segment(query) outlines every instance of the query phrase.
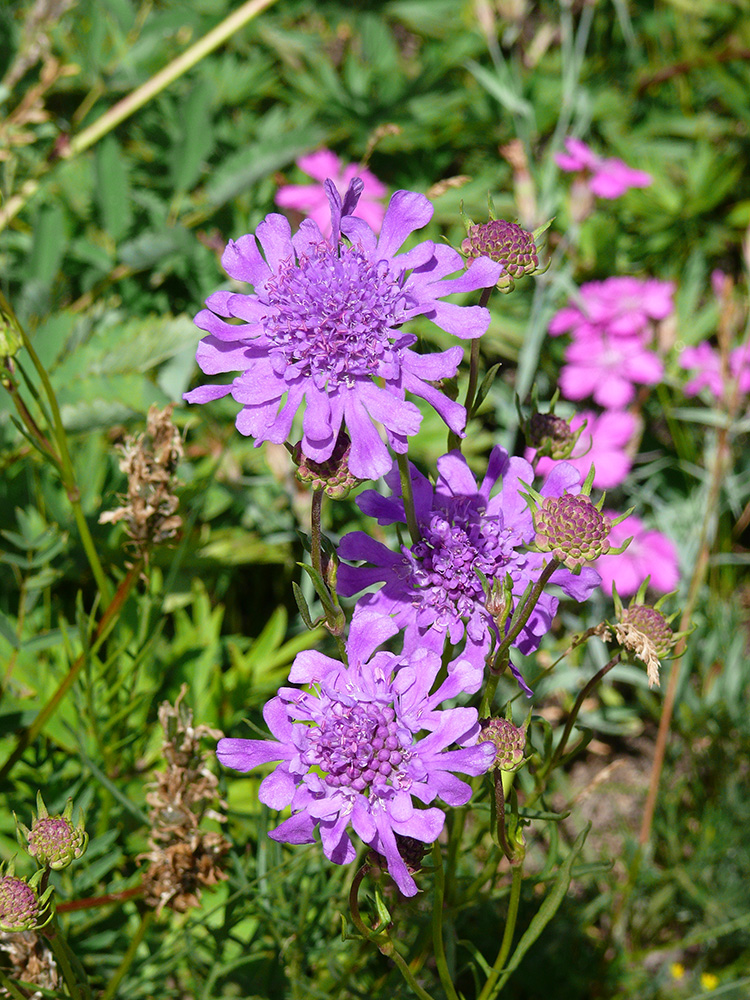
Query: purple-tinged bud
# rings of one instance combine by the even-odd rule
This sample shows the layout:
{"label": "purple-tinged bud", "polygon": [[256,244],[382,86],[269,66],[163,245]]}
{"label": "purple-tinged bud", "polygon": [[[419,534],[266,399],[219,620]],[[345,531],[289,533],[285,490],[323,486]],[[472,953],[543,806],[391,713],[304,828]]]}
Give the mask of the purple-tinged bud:
{"label": "purple-tinged bud", "polygon": [[52,909],[46,905],[52,892],[51,886],[40,896],[37,888],[43,873],[40,869],[29,879],[16,877],[11,863],[7,873],[0,875],[0,930],[11,933],[37,930],[46,925],[52,917]]}
{"label": "purple-tinged bud", "polygon": [[37,816],[30,829],[17,822],[19,841],[40,866],[58,870],[66,868],[75,860],[81,857],[85,851],[88,841],[88,836],[81,821],[77,827],[72,822],[73,799],[68,799],[62,815],[49,816],[40,792],[37,793]]}
{"label": "purple-tinged bud", "polygon": [[550,553],[572,571],[580,570],[585,563],[592,561],[609,552],[611,547],[608,537],[613,522],[600,512],[588,496],[583,494],[577,496],[565,494],[559,497],[543,497],[533,514],[535,530],[534,545],[538,551]]}
{"label": "purple-tinged bud", "polygon": [[482,731],[480,742],[491,742],[496,747],[496,755],[492,770],[500,770],[508,772],[516,772],[524,762],[524,752],[526,741],[526,728],[513,725],[509,720],[502,718],[492,718],[481,721]]}
{"label": "purple-tinged bud", "polygon": [[676,613],[666,617],[660,609],[662,604],[670,595],[664,595],[657,601],[655,606],[645,604],[644,600],[650,579],[646,577],[628,607],[624,608],[615,586],[612,588],[617,621],[610,626],[619,645],[646,664],[649,687],[659,686],[660,661],[667,658],[679,640],[687,636],[687,632],[673,632],[670,624]]}
{"label": "purple-tinged bud", "polygon": [[351,441],[342,430],[339,435],[335,448],[329,459],[322,463],[315,462],[302,453],[301,442],[294,446],[293,460],[298,467],[294,473],[299,481],[310,485],[314,491],[323,490],[330,499],[345,499],[354,488],[362,481],[353,476],[349,470],[348,464],[351,448]]}
{"label": "purple-tinged bud", "polygon": [[483,224],[468,226],[466,238],[462,241],[461,249],[467,260],[467,268],[477,257],[486,256],[495,261],[503,264],[503,271],[497,283],[498,289],[510,291],[515,280],[526,274],[533,273],[539,269],[539,259],[533,235],[517,224],[504,220],[491,220]]}
{"label": "purple-tinged bud", "polygon": [[584,428],[582,425],[577,431],[572,430],[568,421],[551,413],[544,413],[534,412],[529,420],[527,430],[527,442],[529,446],[535,449],[538,457],[548,457],[554,460],[563,460],[569,458]]}

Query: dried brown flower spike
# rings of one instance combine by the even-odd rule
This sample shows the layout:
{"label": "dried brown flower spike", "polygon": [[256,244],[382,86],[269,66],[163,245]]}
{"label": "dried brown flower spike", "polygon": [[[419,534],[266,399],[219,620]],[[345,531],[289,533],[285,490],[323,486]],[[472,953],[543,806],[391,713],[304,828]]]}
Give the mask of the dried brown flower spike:
{"label": "dried brown flower spike", "polygon": [[164,734],[163,754],[167,764],[166,770],[159,772],[146,797],[150,809],[151,833],[148,853],[140,856],[151,863],[143,878],[145,900],[159,912],[166,906],[180,913],[198,905],[202,888],[213,885],[227,877],[220,866],[231,845],[219,832],[199,829],[203,818],[224,822],[225,818],[218,810],[226,807],[217,792],[218,778],[206,767],[207,752],[201,749],[200,742],[203,737],[218,739],[223,734],[205,725],[193,726],[192,713],[184,703],[188,685],[183,685],[174,706],[167,702],[161,704],[158,715]]}
{"label": "dried brown flower spike", "polygon": [[122,454],[119,467],[128,477],[127,495],[119,497],[124,505],[115,510],[101,513],[99,523],[116,523],[124,519],[129,539],[145,561],[151,547],[162,543],[175,536],[183,522],[176,512],[180,503],[173,492],[176,485],[175,472],[183,453],[181,437],[171,418],[173,407],[172,403],[161,411],[154,405],[149,409],[146,432],[135,437],[129,435],[119,449]]}

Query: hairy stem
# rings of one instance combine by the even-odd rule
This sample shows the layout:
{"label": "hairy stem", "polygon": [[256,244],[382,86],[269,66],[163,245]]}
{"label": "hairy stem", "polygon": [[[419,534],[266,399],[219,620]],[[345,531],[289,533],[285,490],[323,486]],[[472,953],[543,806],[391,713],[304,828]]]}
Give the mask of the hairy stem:
{"label": "hairy stem", "polygon": [[322,505],[323,499],[323,490],[313,490],[311,506],[311,559],[313,568],[322,576],[321,532]]}

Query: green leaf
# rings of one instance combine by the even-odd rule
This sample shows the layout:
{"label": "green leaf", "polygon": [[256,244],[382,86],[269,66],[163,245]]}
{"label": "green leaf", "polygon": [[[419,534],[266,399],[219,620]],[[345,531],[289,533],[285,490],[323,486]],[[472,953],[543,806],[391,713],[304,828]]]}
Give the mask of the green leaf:
{"label": "green leaf", "polygon": [[171,157],[171,170],[174,187],[177,192],[187,191],[197,182],[214,146],[214,138],[211,109],[213,87],[204,79],[196,85],[181,103],[178,113],[180,132],[178,140],[173,147]]}
{"label": "green leaf", "polygon": [[514,970],[517,969],[525,955],[540,936],[559,908],[567,892],[571,880],[573,864],[582,850],[591,826],[590,822],[577,837],[567,858],[561,867],[549,893],[519,941],[497,985],[496,992],[500,990]]}
{"label": "green leaf", "polygon": [[132,219],[132,207],[127,166],[115,136],[109,135],[100,142],[96,151],[96,199],[104,228],[115,242],[119,241],[129,229]]}

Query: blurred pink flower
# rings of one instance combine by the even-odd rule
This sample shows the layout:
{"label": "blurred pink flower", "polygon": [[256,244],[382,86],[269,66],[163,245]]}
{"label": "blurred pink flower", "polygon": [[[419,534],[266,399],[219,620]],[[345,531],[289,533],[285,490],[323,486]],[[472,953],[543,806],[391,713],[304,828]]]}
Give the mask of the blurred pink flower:
{"label": "blurred pink flower", "polygon": [[[637,430],[637,420],[629,411],[611,410],[597,415],[592,411],[583,411],[575,415],[570,422],[571,429],[575,431],[587,420],[587,425],[575,447],[572,456],[565,460],[578,470],[583,480],[587,476],[592,463],[595,467],[594,486],[601,489],[611,489],[619,485],[625,480],[632,464],[632,460],[625,449]],[[546,476],[557,462],[549,457],[543,457],[538,460],[536,471],[539,476]],[[525,454],[526,461],[532,461],[536,451],[530,447]]]}
{"label": "blurred pink flower", "polygon": [[646,172],[630,168],[621,160],[614,158],[601,159],[581,140],[569,136],[565,141],[566,153],[556,153],[554,158],[558,166],[564,171],[573,172],[585,171],[590,173],[589,190],[598,197],[615,200],[631,188],[650,186],[653,178]]}
{"label": "blurred pink flower", "polygon": [[[679,358],[679,363],[682,368],[694,372],[693,376],[685,385],[683,390],[686,396],[695,396],[705,387],[715,399],[722,399],[725,395],[725,382],[722,372],[719,352],[706,340],[695,346],[684,349]],[[729,356],[729,376],[738,380],[740,394],[750,394],[750,345],[746,344],[732,350]]]}
{"label": "blurred pink flower", "polygon": [[275,197],[276,204],[283,208],[295,210],[316,222],[325,238],[331,235],[331,220],[329,203],[322,183],[327,179],[331,179],[343,198],[352,179],[358,176],[363,181],[364,189],[353,215],[364,220],[375,233],[379,233],[385,213],[385,207],[381,201],[387,193],[387,188],[371,171],[359,168],[358,164],[350,164],[344,167],[339,157],[329,150],[320,150],[302,157],[295,162],[299,168],[320,183],[309,185],[287,185],[279,189]]}
{"label": "blurred pink flower", "polygon": [[[626,597],[636,593],[640,585],[646,577],[650,575],[650,588],[661,593],[667,593],[675,589],[680,581],[676,546],[668,537],[654,529],[649,529],[636,515],[631,515],[624,521],[613,526],[610,532],[609,539],[613,547],[617,547],[632,535],[632,542],[622,554],[602,556],[592,564],[602,577],[602,589],[611,594],[613,580],[620,595]],[[618,513],[604,510],[604,514],[611,518],[616,518]]]}
{"label": "blurred pink flower", "polygon": [[549,332],[552,337],[568,331],[575,336],[593,334],[604,330],[612,337],[650,333],[652,321],[661,321],[673,312],[674,283],[651,278],[641,279],[624,276],[583,284],[579,290],[580,301],[571,303],[556,313],[549,324]]}
{"label": "blurred pink flower", "polygon": [[565,350],[566,363],[560,371],[559,386],[564,397],[571,400],[579,400],[591,395],[601,407],[614,410],[625,408],[635,397],[634,384],[656,384],[662,379],[664,370],[662,361],[655,353],[644,347],[639,337],[618,338],[613,339],[604,334],[597,336],[586,336],[573,340]]}

